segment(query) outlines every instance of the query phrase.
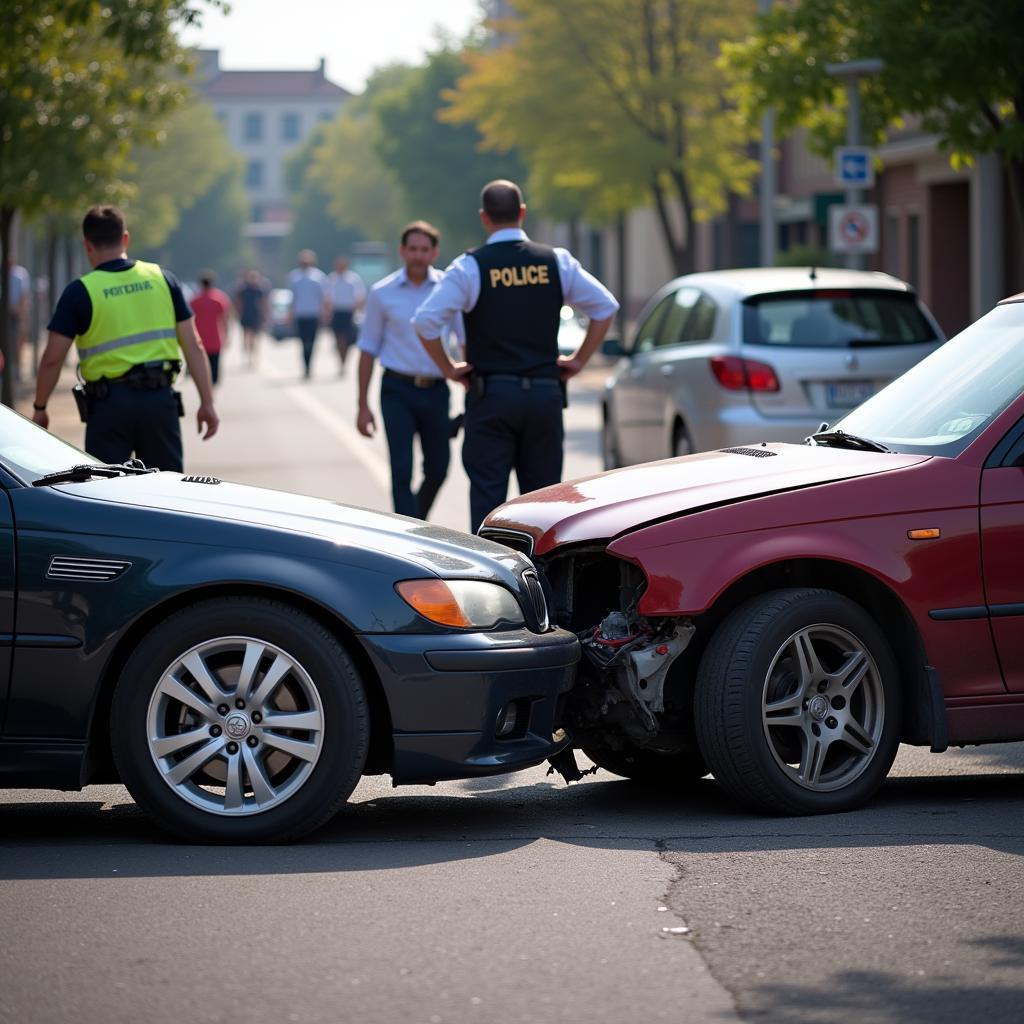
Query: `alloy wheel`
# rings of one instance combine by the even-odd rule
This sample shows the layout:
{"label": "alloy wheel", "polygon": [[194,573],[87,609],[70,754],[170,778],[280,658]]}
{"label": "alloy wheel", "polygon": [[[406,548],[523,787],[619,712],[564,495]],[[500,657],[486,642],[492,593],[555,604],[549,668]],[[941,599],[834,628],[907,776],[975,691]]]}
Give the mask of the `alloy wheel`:
{"label": "alloy wheel", "polygon": [[225,816],[243,816],[264,812],[285,802],[301,788],[314,769],[324,745],[324,708],[316,685],[299,661],[272,643],[246,636],[226,636],[204,641],[177,657],[162,673],[150,699],[146,719],[148,750],[164,782],[182,799],[202,810]]}

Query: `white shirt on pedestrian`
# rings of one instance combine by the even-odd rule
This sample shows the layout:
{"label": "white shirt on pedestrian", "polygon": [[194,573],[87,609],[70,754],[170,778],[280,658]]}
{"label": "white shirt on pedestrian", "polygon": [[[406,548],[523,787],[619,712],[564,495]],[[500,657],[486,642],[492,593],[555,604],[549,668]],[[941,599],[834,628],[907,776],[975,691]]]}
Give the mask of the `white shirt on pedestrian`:
{"label": "white shirt on pedestrian", "polygon": [[[430,267],[424,281],[419,284],[410,281],[404,267],[373,284],[368,294],[358,344],[360,350],[378,359],[383,367],[398,373],[414,376],[441,377],[440,372],[420,341],[412,322],[413,314],[444,276],[440,270]],[[455,310],[437,320],[437,329],[433,337],[447,337],[450,331],[460,345],[464,345],[464,331],[461,315]]]}
{"label": "white shirt on pedestrian", "polygon": [[[455,312],[470,312],[475,306],[480,296],[480,279],[479,264],[471,254],[465,253],[455,259],[444,272],[443,278],[413,315],[413,323],[418,334],[429,339],[439,337],[441,325]],[[620,304],[604,285],[584,269],[576,258],[564,248],[554,248],[564,304],[594,320],[602,320],[615,315]],[[526,232],[519,228],[505,228],[492,233],[487,240],[487,244],[528,240]]]}
{"label": "white shirt on pedestrian", "polygon": [[323,310],[327,280],[322,271],[315,267],[297,267],[288,274],[287,283],[292,293],[293,315],[298,318],[320,317]]}
{"label": "white shirt on pedestrian", "polygon": [[332,310],[348,312],[354,311],[366,299],[366,288],[364,282],[358,274],[349,269],[339,273],[335,271],[328,275],[327,295]]}

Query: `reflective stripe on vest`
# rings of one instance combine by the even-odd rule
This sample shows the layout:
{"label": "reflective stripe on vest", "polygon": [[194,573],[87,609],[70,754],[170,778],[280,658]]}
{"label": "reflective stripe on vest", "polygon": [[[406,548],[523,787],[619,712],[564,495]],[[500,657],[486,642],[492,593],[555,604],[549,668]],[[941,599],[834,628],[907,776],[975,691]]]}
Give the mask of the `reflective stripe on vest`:
{"label": "reflective stripe on vest", "polygon": [[119,377],[139,363],[180,358],[175,312],[170,289],[158,265],[137,260],[133,267],[122,271],[93,271],[80,278],[90,297],[92,313],[89,329],[76,338],[82,376],[87,381]]}

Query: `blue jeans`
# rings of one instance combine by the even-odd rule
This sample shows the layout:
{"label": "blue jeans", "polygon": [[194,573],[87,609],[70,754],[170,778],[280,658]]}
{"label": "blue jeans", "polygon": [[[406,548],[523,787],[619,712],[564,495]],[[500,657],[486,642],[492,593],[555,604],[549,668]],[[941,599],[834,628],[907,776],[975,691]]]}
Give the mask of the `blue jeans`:
{"label": "blue jeans", "polygon": [[[447,474],[450,457],[449,412],[449,395],[447,383],[443,378],[429,387],[419,388],[410,380],[385,372],[381,388],[381,411],[389,449],[394,511],[400,514],[425,520]],[[413,466],[413,437],[418,434],[423,455],[423,479],[416,494],[411,489]]]}

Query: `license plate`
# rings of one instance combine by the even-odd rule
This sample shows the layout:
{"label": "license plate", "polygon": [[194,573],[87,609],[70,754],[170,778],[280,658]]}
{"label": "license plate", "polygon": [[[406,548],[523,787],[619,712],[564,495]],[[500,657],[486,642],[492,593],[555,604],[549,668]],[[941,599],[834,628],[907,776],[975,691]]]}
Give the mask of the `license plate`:
{"label": "license plate", "polygon": [[855,408],[874,394],[874,387],[872,382],[865,381],[863,382],[838,382],[826,384],[826,401],[829,406],[835,408]]}

